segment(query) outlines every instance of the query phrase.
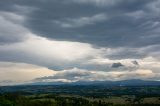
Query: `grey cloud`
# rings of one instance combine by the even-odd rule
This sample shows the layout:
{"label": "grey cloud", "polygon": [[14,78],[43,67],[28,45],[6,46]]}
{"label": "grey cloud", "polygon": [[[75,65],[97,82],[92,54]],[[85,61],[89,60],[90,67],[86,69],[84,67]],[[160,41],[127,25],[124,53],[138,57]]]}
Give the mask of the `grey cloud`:
{"label": "grey cloud", "polygon": [[97,24],[95,23],[103,21],[107,19],[107,16],[104,14],[99,14],[89,17],[82,17],[75,19],[71,19],[71,18],[63,20],[65,21],[62,20],[58,21],[54,21],[54,22],[62,27],[67,28],[71,28],[82,27],[88,25]]}
{"label": "grey cloud", "polygon": [[[90,70],[111,72],[113,67],[119,67],[124,66],[123,68],[126,70],[135,70],[122,64],[124,63],[117,63],[116,59],[117,60],[126,59],[142,59],[150,56],[160,60],[159,54],[160,30],[160,15],[159,7],[160,3],[159,0],[118,0],[84,0],[80,1],[70,0],[28,0],[6,0],[0,2],[0,60],[4,61],[23,62],[47,67],[51,69],[59,70],[70,69],[74,67]],[[76,54],[81,54],[83,50],[78,52],[75,51],[81,50],[79,46],[75,48],[70,45],[59,51],[56,49],[51,50],[54,45],[48,46],[52,43],[47,41],[54,41],[56,40],[63,41],[83,42],[82,43],[92,44],[90,48],[95,49],[88,53],[88,52],[82,56],[84,58],[77,58],[73,61],[67,61],[71,58],[73,59],[78,55],[73,56]],[[112,68],[109,64],[88,64],[86,63],[92,59],[96,59],[99,58],[106,58],[112,60],[113,66]],[[66,73],[65,75],[68,79],[77,76],[82,76],[87,79],[85,75],[80,73],[76,74],[78,73]],[[32,36],[41,36],[41,38],[35,38],[42,40],[42,41],[35,43],[34,39],[28,39],[28,32]],[[99,51],[106,48],[112,49],[108,52],[102,50],[102,53],[93,53]],[[64,55],[63,52],[69,51],[70,48],[74,49],[74,51],[69,52],[70,55]],[[131,64],[136,65],[140,64],[139,61],[132,61]],[[32,41],[31,44],[25,44],[26,41]],[[87,72],[86,75],[89,76],[94,73]],[[41,43],[43,40],[41,39],[48,39],[45,42]],[[56,77],[63,78],[60,74]],[[121,68],[114,68],[116,71]],[[83,44],[81,48],[86,48]],[[58,56],[56,55],[62,53],[62,55]],[[10,48],[11,45],[15,46]],[[50,47],[50,50],[46,49]],[[16,43],[18,45],[13,45]],[[19,42],[23,42],[22,44]],[[4,46],[4,44],[8,44]]]}
{"label": "grey cloud", "polygon": [[[22,20],[22,17],[18,15],[5,12],[0,12],[0,24],[1,22],[0,29],[0,44],[9,43],[17,42],[22,41],[25,39],[27,39],[26,33],[28,33],[28,30],[19,24],[17,23]],[[5,17],[7,16],[8,18]]]}
{"label": "grey cloud", "polygon": [[84,81],[85,77],[87,81],[87,77],[92,76],[92,72],[88,71],[89,70],[84,70],[76,68],[72,68],[74,69],[63,70],[65,71],[60,71],[56,74],[52,76],[38,78],[34,80],[38,81],[42,81],[48,79],[54,79],[52,80],[57,79],[64,79],[74,81],[80,80],[81,79],[82,80],[83,79]]}
{"label": "grey cloud", "polygon": [[124,65],[119,62],[117,63],[113,63],[111,67],[114,68],[118,68],[124,66]]}
{"label": "grey cloud", "polygon": [[15,84],[15,82],[11,80],[2,80],[1,82],[0,80],[0,85],[8,85]]}
{"label": "grey cloud", "polygon": [[52,76],[44,77],[37,78],[32,81],[35,82],[52,82],[63,81],[61,82],[65,81],[68,82],[85,81],[98,81],[115,80],[119,80],[134,79],[132,78],[139,79],[158,79],[156,78],[160,75],[158,74],[156,74],[150,70],[141,69],[137,69],[131,72],[132,71],[119,72],[111,71],[113,72],[92,71],[86,70],[75,68],[74,69],[64,70],[60,71]]}
{"label": "grey cloud", "polygon": [[[149,20],[151,20],[144,17],[142,18],[144,19],[135,20],[124,14],[132,12],[139,10],[143,10],[146,12],[148,12],[144,10],[145,6],[145,4],[149,1],[145,1],[137,2],[139,1],[131,2],[122,2],[117,4],[117,6],[110,7],[109,9],[106,9],[106,7],[99,8],[94,6],[81,4],[75,4],[71,2],[70,3],[66,3],[55,1],[55,5],[59,5],[59,7],[50,5],[47,1],[43,6],[39,5],[40,7],[41,8],[31,15],[29,16],[31,17],[27,22],[27,24],[28,28],[41,35],[49,38],[61,40],[67,40],[74,41],[85,42],[93,44],[100,46],[142,46],[154,44],[157,44],[159,40],[157,39],[144,39],[146,40],[139,38],[142,36],[147,36],[152,34],[149,34],[152,29],[148,30],[144,28],[139,28],[140,25],[145,22]],[[100,13],[103,13],[110,17],[108,18],[110,19],[94,24],[89,24],[86,26],[85,24],[90,23],[90,20],[86,21],[84,25],[83,22],[79,23],[78,22],[71,21],[71,23],[64,23],[63,20],[72,19],[78,19],[81,17],[90,17]],[[67,26],[71,28],[57,26],[59,25],[52,23],[52,21],[55,21],[62,24],[63,22],[63,26]],[[78,26],[82,26],[82,23],[84,27],[75,27]],[[56,12],[58,9],[58,13]],[[53,11],[51,12],[48,11]],[[118,13],[115,12],[117,11]]]}
{"label": "grey cloud", "polygon": [[94,5],[99,6],[104,6],[108,5],[106,6],[114,5],[120,2],[122,0],[115,0],[117,1],[111,0],[113,1],[109,0],[80,0],[82,1],[76,0],[71,0],[77,3],[81,3]]}
{"label": "grey cloud", "polygon": [[[59,1],[60,0],[32,1],[29,0],[25,1],[15,1],[14,3],[10,1],[3,2],[4,6],[7,2],[9,5],[1,9],[7,8],[11,8],[8,6],[12,5],[28,6],[36,8],[36,10],[29,14],[27,14],[28,19],[26,20],[25,25],[27,27],[33,32],[39,35],[52,39],[65,40],[72,41],[85,42],[90,43],[94,45],[99,46],[117,47],[122,46],[137,47],[149,45],[159,44],[159,36],[156,38],[146,38],[149,36],[155,35],[159,35],[159,31],[157,34],[154,30],[155,28],[146,29],[149,25],[141,27],[144,23],[152,20],[154,23],[159,21],[159,17],[157,11],[152,8],[156,5],[153,3],[158,1],[156,0],[140,0],[142,1],[136,0],[122,0],[116,1],[118,0],[109,1],[107,0],[106,4],[115,4],[113,5],[99,6],[91,5],[94,3],[104,2],[104,0],[95,1],[87,0],[87,3],[78,3],[72,0],[67,1],[63,0]],[[77,22],[83,17],[91,17],[98,14],[103,14],[108,16],[108,20],[98,21],[93,21],[89,18],[82,22]],[[144,17],[143,15],[139,18],[134,19],[134,16],[125,15],[137,12],[138,11],[143,11]],[[65,25],[67,27],[61,27]],[[15,8],[13,11],[16,12]],[[9,9],[5,11],[10,11]],[[94,23],[96,24],[89,24]],[[159,26],[154,26],[157,27]]]}
{"label": "grey cloud", "polygon": [[131,58],[135,59],[144,58],[151,52],[154,52],[152,51],[145,52],[147,51],[143,50],[145,47],[139,48],[132,48],[126,47],[128,48],[124,47],[119,47],[121,48],[117,48],[111,49],[111,52],[106,53],[106,55],[105,56],[109,58],[114,60],[115,59],[124,59]]}
{"label": "grey cloud", "polygon": [[132,62],[134,65],[138,65],[140,64],[136,61],[132,61]]}
{"label": "grey cloud", "polygon": [[[122,61],[121,65],[119,66],[124,65],[123,70],[129,69],[132,70],[136,68],[131,61],[135,60],[135,56],[130,53],[128,53],[126,49],[121,49],[121,54],[118,49],[106,51],[102,49],[96,48],[91,47],[93,46],[86,46],[89,44],[78,43],[78,45],[74,42],[68,42],[55,41],[43,40],[43,38],[36,38],[34,39],[28,39],[28,41],[23,42],[10,45],[4,45],[0,46],[0,60],[3,61],[23,62],[26,63],[34,64],[47,67],[50,69],[57,70],[72,69],[70,68],[76,67],[82,69],[102,71],[112,71],[112,66],[111,68],[112,63],[117,63]],[[137,51],[142,51],[147,52],[150,57],[150,55],[152,56],[154,52],[150,52],[151,48],[153,49],[152,51],[156,51],[158,47],[155,47],[155,50],[153,48],[153,47],[147,47],[149,48],[146,48],[136,49],[134,53],[133,54]],[[89,61],[93,60],[98,58],[99,57],[103,58],[101,59],[103,60],[98,60],[94,63],[89,63]],[[120,54],[114,58],[109,58],[112,56],[114,57],[116,53]],[[119,70],[119,68],[114,68],[114,70]],[[57,47],[53,45],[61,45]],[[130,60],[122,60],[126,58]],[[129,65],[124,64],[122,63],[125,62]],[[106,60],[109,62],[105,63],[105,61]],[[124,53],[125,57],[122,56]],[[67,48],[67,52],[66,50],[65,48]],[[45,52],[42,51],[46,50],[45,51]]]}

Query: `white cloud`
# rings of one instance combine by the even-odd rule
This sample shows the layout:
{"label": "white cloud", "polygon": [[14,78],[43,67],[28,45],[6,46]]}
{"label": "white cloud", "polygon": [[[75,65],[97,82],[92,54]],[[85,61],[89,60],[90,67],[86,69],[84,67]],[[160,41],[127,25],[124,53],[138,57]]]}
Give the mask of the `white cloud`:
{"label": "white cloud", "polygon": [[1,49],[0,52],[10,52],[12,55],[12,52],[16,51],[18,57],[19,53],[23,52],[31,56],[34,56],[40,58],[46,59],[47,61],[51,60],[55,60],[62,61],[60,60],[67,61],[73,61],[78,59],[82,59],[90,57],[95,57],[99,52],[98,50],[93,48],[92,45],[85,43],[73,42],[65,41],[61,41],[49,40],[45,38],[39,37],[32,34],[28,35],[29,36],[30,36],[26,41],[22,42],[15,43],[10,45],[1,45],[0,48]]}
{"label": "white cloud", "polygon": [[[69,82],[80,81],[87,80],[85,81],[104,80],[119,80],[135,78],[140,79],[150,79],[159,80],[160,73],[159,69],[160,69],[159,45],[154,45],[146,47],[138,48],[124,48],[126,47],[118,48],[106,48],[108,47],[95,48],[90,44],[77,42],[63,41],[51,40],[34,34],[22,25],[23,21],[25,21],[25,17],[14,13],[4,12],[0,12],[0,38],[3,45],[0,45],[0,61],[24,62],[22,63],[0,62],[0,85],[28,83],[31,80],[41,77],[46,77],[46,79],[43,79],[44,82],[51,81],[55,82],[58,81]],[[83,17],[71,19],[67,19],[64,21],[57,23],[63,27],[79,27],[96,23],[107,19],[108,17],[104,14],[99,14],[89,17]],[[44,67],[59,67],[63,67],[67,64],[70,69],[54,71]],[[113,63],[117,63],[119,62],[125,66],[114,70],[111,66]],[[146,56],[138,59],[134,58],[134,57],[141,55]],[[96,66],[96,65],[100,66],[93,69],[85,69],[86,68]],[[132,63],[136,60],[139,64],[138,66]],[[78,64],[79,68],[72,68],[76,66],[73,64]],[[105,70],[101,70],[99,67],[105,67]],[[32,64],[41,65],[40,66],[30,65]],[[80,68],[85,65],[84,69]],[[47,80],[47,76],[51,76]],[[117,57],[113,59],[111,57]],[[31,64],[25,64],[30,62]]]}
{"label": "white cloud", "polygon": [[[66,63],[69,68],[72,68],[76,66],[73,64],[77,64],[80,68],[84,66],[86,66],[86,68],[91,67],[98,65],[99,67],[100,68],[96,67],[93,69],[84,69],[82,72],[82,69],[76,69],[69,71],[67,69],[64,71],[57,72],[57,76],[58,75],[62,77],[60,78],[55,79],[58,80],[73,81],[69,79],[65,79],[66,74],[64,76],[64,73],[75,74],[73,75],[77,74],[81,76],[84,73],[88,75],[89,76],[81,77],[76,77],[74,81],[81,80],[118,80],[130,78],[134,78],[137,74],[138,78],[140,78],[144,79],[143,75],[146,79],[152,77],[154,80],[154,73],[160,73],[159,69],[160,67],[160,62],[153,57],[148,57],[141,59],[127,58],[129,59],[110,59],[105,56],[112,55],[110,54],[114,55],[119,49],[113,50],[115,49],[107,48],[109,49],[101,48],[96,48],[92,47],[92,45],[85,43],[62,41],[49,40],[45,38],[41,37],[39,37],[31,33],[30,32],[29,37],[26,41],[25,41],[12,44],[8,45],[1,45],[0,47],[0,51],[2,60],[11,61],[16,61],[23,62],[40,65],[47,67],[51,67],[54,66],[53,69],[58,66],[59,67],[64,67]],[[120,62],[124,67],[117,68],[113,68],[111,67],[113,63],[117,63]],[[136,50],[141,50],[145,53],[151,47],[147,47],[143,48],[135,49]],[[133,64],[133,61],[137,61],[139,65],[137,65]],[[105,69],[101,71],[101,67],[105,67]],[[137,70],[141,70],[142,71],[137,71]],[[90,75],[87,74],[92,74]]]}
{"label": "white cloud", "polygon": [[[38,78],[35,80],[33,81],[38,82],[45,82],[57,80],[64,82],[68,82],[85,81],[107,81],[105,80],[112,81],[122,80],[133,79],[141,79],[145,80],[153,78],[156,78],[157,76],[156,72],[155,74],[152,70],[140,69],[139,69],[132,71],[127,71],[129,70],[123,71],[115,71],[113,70],[109,72],[88,70],[83,69],[73,68],[73,69],[58,71],[55,75],[47,77]],[[160,76],[160,74],[158,75],[159,76]]]}
{"label": "white cloud", "polygon": [[129,70],[121,71],[116,71],[112,69],[113,70],[109,72],[90,70],[88,70],[76,68],[65,70],[61,70],[57,71],[51,70],[45,67],[38,66],[24,63],[3,62],[2,62],[0,62],[0,85],[6,85],[25,84],[29,83],[44,82],[42,83],[49,82],[55,82],[55,83],[60,81],[63,82],[67,82],[86,81],[103,81],[108,80],[113,81],[131,79],[144,79],[144,80],[148,79],[152,79],[156,78],[156,80],[158,80],[157,78],[160,77],[160,74],[155,73],[151,70],[145,69],[137,69],[134,71],[127,71]]}
{"label": "white cloud", "polygon": [[30,83],[31,81],[32,80],[39,77],[50,76],[56,73],[55,71],[51,70],[50,70],[47,68],[39,66],[23,63],[19,63],[7,62],[0,62],[0,85],[6,85],[21,84]]}

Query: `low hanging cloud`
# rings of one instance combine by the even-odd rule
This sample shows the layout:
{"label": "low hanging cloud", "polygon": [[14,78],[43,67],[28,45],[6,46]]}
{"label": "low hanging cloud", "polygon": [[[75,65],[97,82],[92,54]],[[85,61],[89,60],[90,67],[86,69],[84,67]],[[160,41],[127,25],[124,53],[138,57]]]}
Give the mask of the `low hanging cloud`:
{"label": "low hanging cloud", "polygon": [[8,85],[23,84],[31,83],[31,79],[32,80],[38,77],[50,76],[56,73],[52,70],[50,70],[44,67],[34,65],[23,63],[4,62],[0,62],[0,86],[4,85]]}
{"label": "low hanging cloud", "polygon": [[119,62],[118,63],[114,63],[112,64],[112,68],[117,68],[125,66]]}
{"label": "low hanging cloud", "polygon": [[2,62],[0,62],[0,85],[6,85],[25,84],[41,82],[43,83],[52,82],[54,83],[59,82],[65,82],[67,83],[79,81],[103,81],[110,80],[115,81],[120,80],[133,79],[131,78],[147,80],[158,79],[160,76],[160,74],[151,70],[145,69],[139,68],[141,69],[136,69],[135,71],[123,70],[116,71],[113,69],[109,72],[100,71],[92,70],[88,70],[75,68],[66,70],[62,70],[56,71],[48,69],[44,67],[29,64],[21,63]]}
{"label": "low hanging cloud", "polygon": [[[65,82],[63,81],[70,83],[68,82],[85,81],[104,81],[109,80],[110,82],[110,80],[114,81],[121,80],[132,79],[134,76],[134,79],[145,79],[143,80],[149,79],[154,77],[158,77],[157,76],[155,73],[150,70],[141,69],[137,69],[137,70],[131,72],[129,71],[114,71],[114,70],[110,72],[96,71],[91,71],[82,69],[75,68],[68,70],[66,70],[58,71],[55,75],[46,77],[37,78],[33,81],[36,82],[53,82],[58,80],[59,81]],[[159,76],[160,76],[160,74],[157,75]]]}
{"label": "low hanging cloud", "polygon": [[140,64],[136,61],[132,61],[132,62],[134,65],[138,65]]}

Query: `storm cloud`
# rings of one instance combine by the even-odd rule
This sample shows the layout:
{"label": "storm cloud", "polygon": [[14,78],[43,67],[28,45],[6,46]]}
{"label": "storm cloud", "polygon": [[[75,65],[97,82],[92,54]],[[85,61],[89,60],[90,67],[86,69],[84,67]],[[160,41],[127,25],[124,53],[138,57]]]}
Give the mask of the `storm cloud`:
{"label": "storm cloud", "polygon": [[[53,79],[57,81],[71,82],[81,80],[119,80],[132,78],[137,76],[140,79],[146,79],[159,80],[160,58],[160,0],[44,0],[4,0],[0,2],[0,71],[5,73],[4,77],[9,75],[10,71],[6,71],[8,74],[4,71],[11,69],[11,66],[4,70],[5,64],[14,64],[16,68],[23,71],[26,66],[22,68],[21,64],[27,64],[27,67],[36,66],[45,68],[44,73],[46,70],[53,71],[55,75],[37,76],[29,80],[35,81],[40,80]],[[4,79],[0,78],[0,82],[9,84],[23,83],[27,80],[16,82],[14,75],[12,79]],[[35,69],[32,68],[33,74]],[[21,73],[22,77],[25,74]],[[18,71],[12,70],[16,73]]]}
{"label": "storm cloud", "polygon": [[[57,0],[49,1],[51,0],[41,1],[43,0],[37,1],[38,0],[32,1],[28,0],[26,1],[14,0],[12,1],[4,1],[0,3],[6,6],[1,6],[2,10],[12,11],[21,14],[26,15],[26,13],[28,17],[24,23],[25,26],[33,32],[41,36],[46,37],[50,39],[65,40],[82,42],[89,43],[94,44],[92,45],[115,47],[124,46],[128,46],[135,47],[151,45],[159,43],[159,27],[160,25],[159,20],[159,16],[160,12],[158,11],[160,3],[158,0],[140,0],[142,1],[136,0],[126,0],[128,1],[122,0],[114,1],[108,0],[84,0],[80,1],[76,0],[67,0],[69,1],[61,0],[62,1]],[[18,6],[24,9],[24,12],[20,11],[22,9],[17,10]],[[32,11],[27,14],[26,11]]]}

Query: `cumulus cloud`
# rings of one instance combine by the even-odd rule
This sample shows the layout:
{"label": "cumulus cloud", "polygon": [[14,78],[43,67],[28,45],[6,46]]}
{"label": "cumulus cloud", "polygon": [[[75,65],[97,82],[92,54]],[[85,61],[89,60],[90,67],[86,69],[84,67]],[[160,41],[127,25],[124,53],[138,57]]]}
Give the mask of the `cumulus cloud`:
{"label": "cumulus cloud", "polygon": [[62,82],[64,81],[70,83],[68,82],[85,81],[107,81],[105,80],[112,81],[110,80],[115,81],[120,80],[133,79],[131,78],[138,79],[144,79],[144,80],[157,77],[157,75],[152,71],[151,70],[139,69],[136,70],[131,72],[126,70],[127,71],[116,71],[112,70],[111,72],[95,71],[87,70],[75,68],[72,69],[59,71],[55,74],[56,75],[45,77],[37,78],[33,81],[38,82],[51,82],[49,81],[53,82],[59,80],[57,81],[62,81]]}
{"label": "cumulus cloud", "polygon": [[76,68],[65,70],[53,71],[55,70],[50,70],[47,68],[39,66],[29,64],[21,63],[2,62],[1,62],[0,63],[0,84],[3,85],[23,84],[24,84],[40,82],[46,83],[47,82],[51,82],[55,83],[60,81],[70,83],[68,82],[85,81],[97,81],[114,80],[112,81],[131,79],[133,78],[138,79],[143,79],[145,80],[152,79],[156,78],[157,81],[159,76],[160,74],[158,74],[155,72],[151,70],[145,69],[138,69],[134,71],[127,71],[129,70],[121,71],[114,71],[114,69],[111,69],[113,70],[109,72],[90,70],[80,69]]}
{"label": "cumulus cloud", "polygon": [[[58,71],[58,73],[53,76],[44,77],[35,79],[35,81],[50,81],[48,80],[52,81],[56,80],[56,82],[59,78],[59,82],[61,79],[63,81],[64,80],[69,82],[73,82],[83,80],[85,80],[84,76],[85,77],[87,77],[93,74],[92,73],[91,71],[75,68],[67,70]],[[87,78],[86,80],[88,80]]]}

